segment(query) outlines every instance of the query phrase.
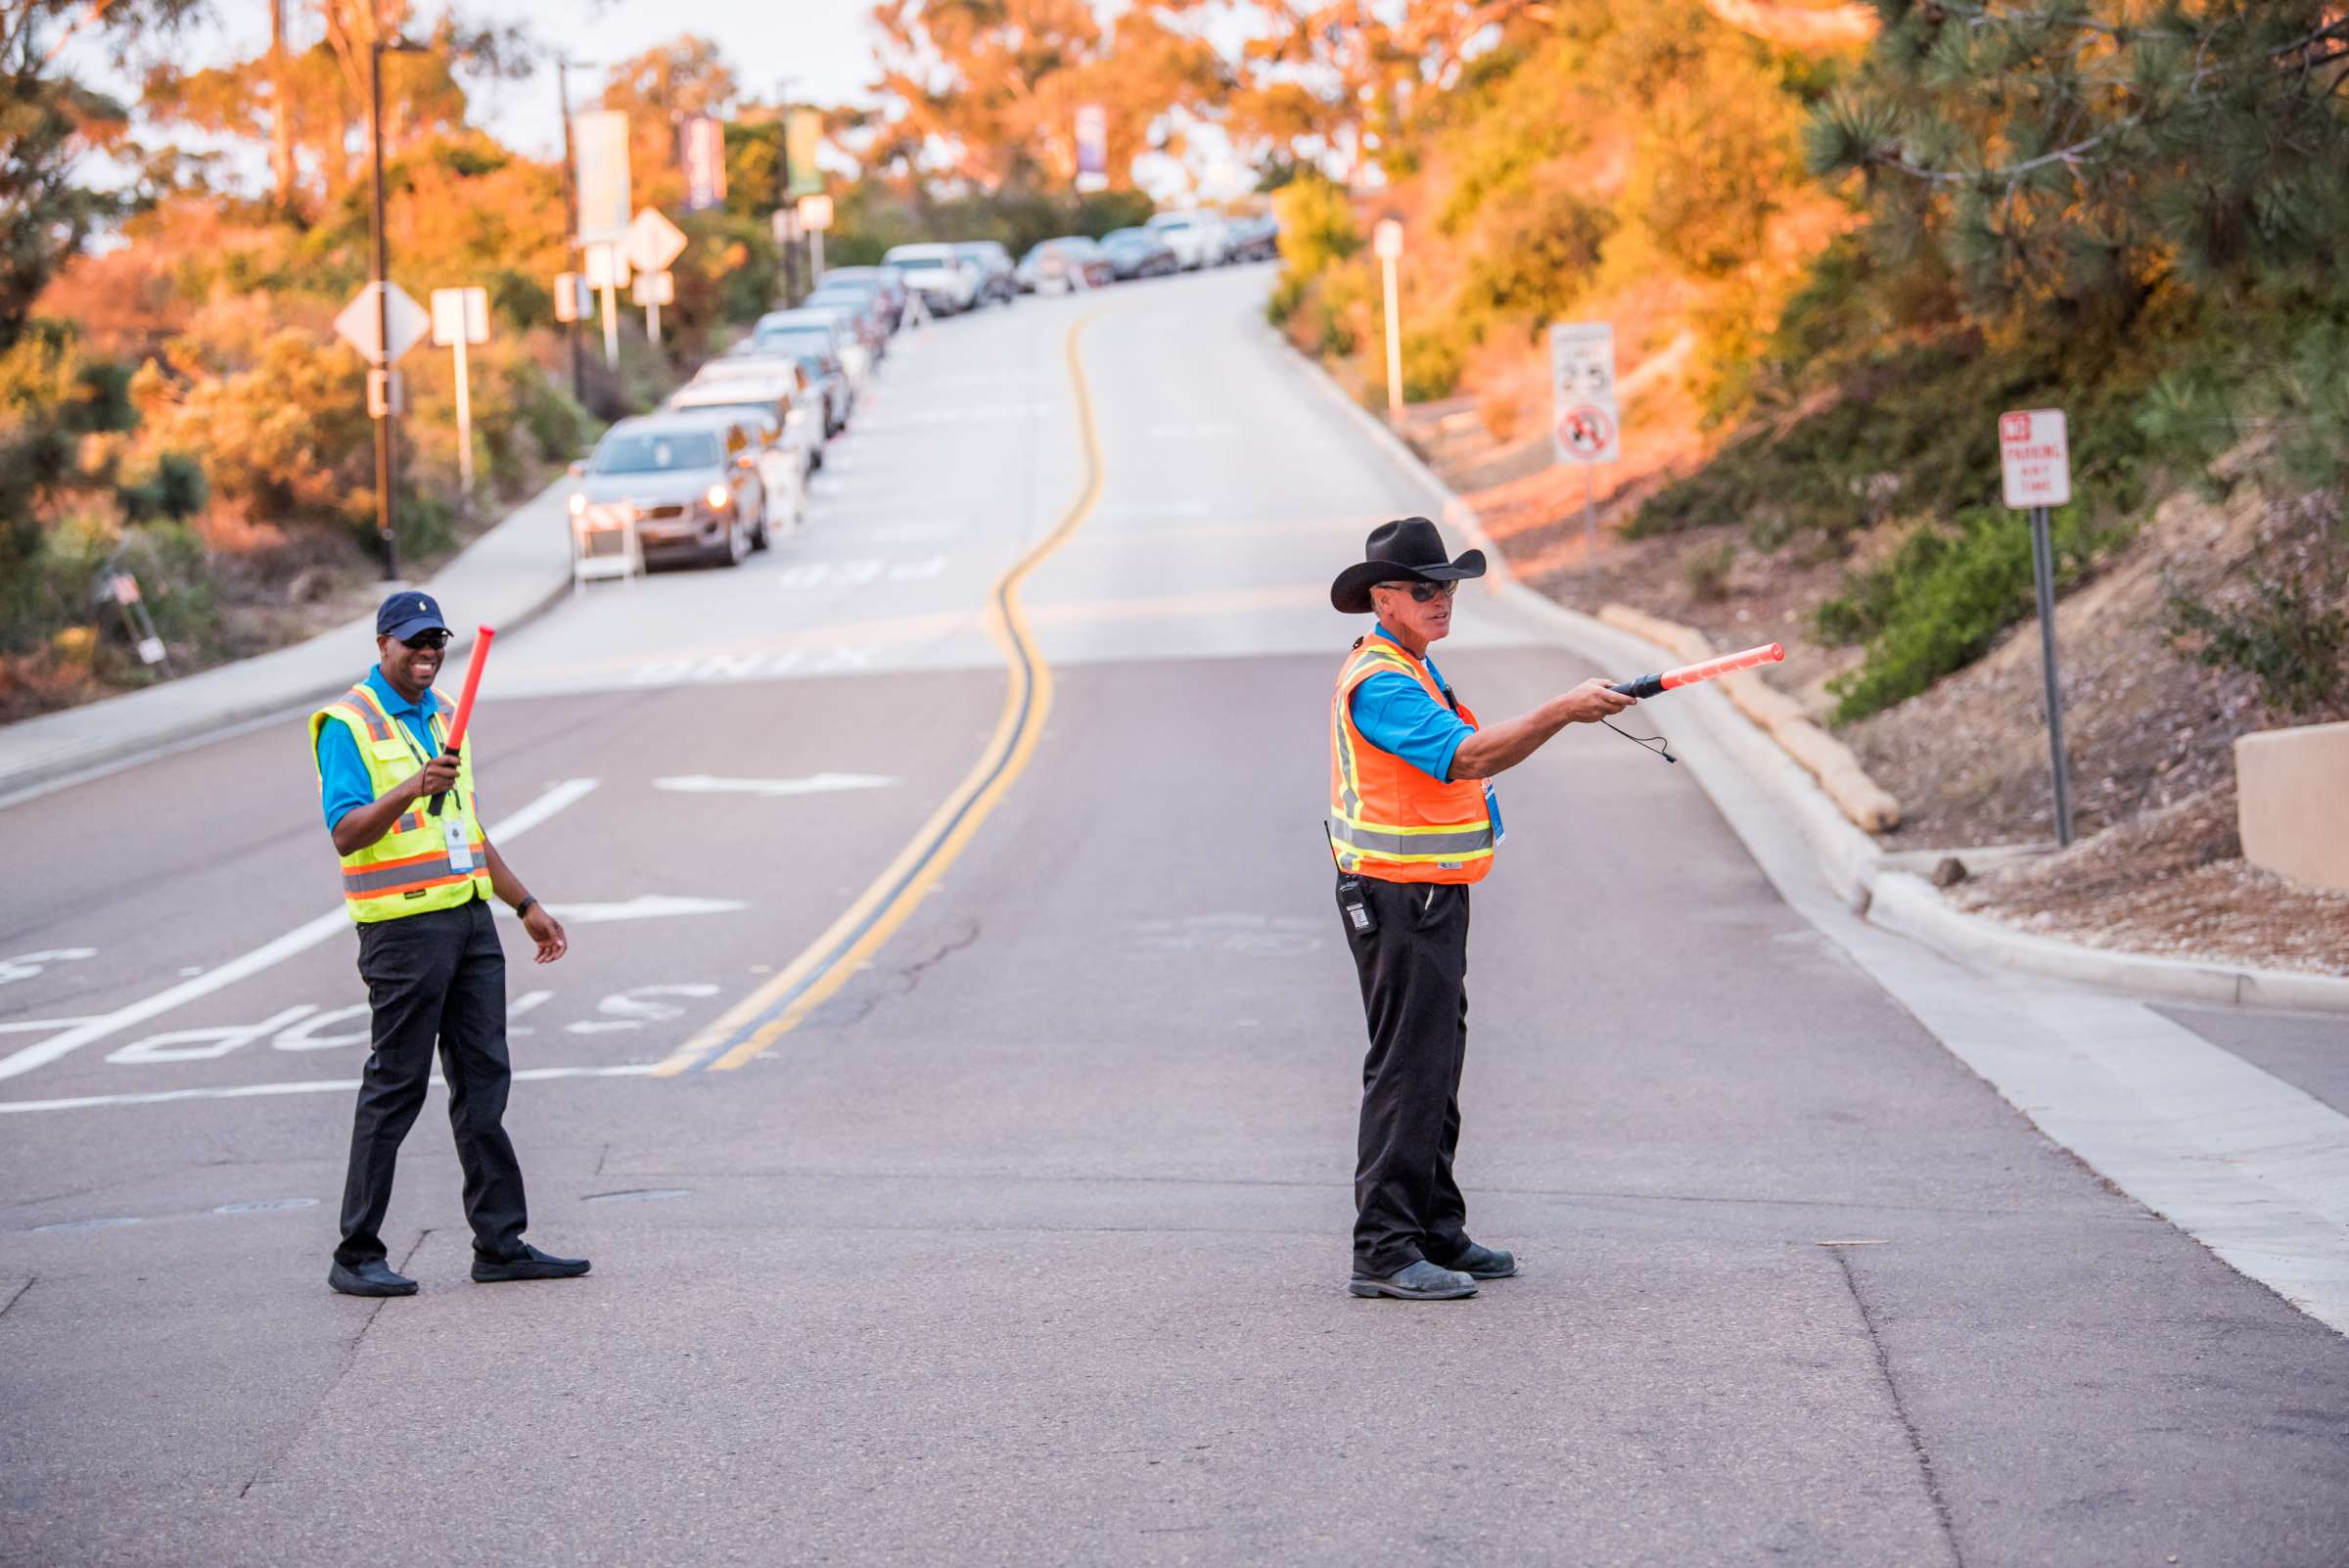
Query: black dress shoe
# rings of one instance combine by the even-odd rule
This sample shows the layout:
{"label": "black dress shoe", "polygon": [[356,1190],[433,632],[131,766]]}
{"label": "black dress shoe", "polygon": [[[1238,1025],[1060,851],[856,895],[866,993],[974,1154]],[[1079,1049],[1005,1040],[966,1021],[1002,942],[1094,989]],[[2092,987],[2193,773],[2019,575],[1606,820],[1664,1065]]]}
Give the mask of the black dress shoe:
{"label": "black dress shoe", "polygon": [[1462,1254],[1442,1266],[1482,1280],[1511,1277],[1517,1273],[1517,1264],[1512,1253],[1490,1248],[1471,1242]]}
{"label": "black dress shoe", "polygon": [[1388,1275],[1376,1276],[1357,1272],[1350,1280],[1348,1292],[1357,1297],[1386,1297],[1408,1300],[1453,1300],[1474,1296],[1478,1290],[1475,1280],[1468,1276],[1422,1260]]}
{"label": "black dress shoe", "polygon": [[494,1259],[476,1253],[471,1270],[472,1280],[483,1283],[556,1279],[581,1276],[589,1272],[590,1263],[585,1259],[566,1259],[553,1256],[526,1243],[521,1255],[508,1259]]}
{"label": "black dress shoe", "polygon": [[418,1289],[416,1281],[393,1271],[381,1259],[347,1267],[338,1260],[331,1265],[328,1279],[331,1288],[337,1292],[357,1297],[387,1297],[414,1295]]}

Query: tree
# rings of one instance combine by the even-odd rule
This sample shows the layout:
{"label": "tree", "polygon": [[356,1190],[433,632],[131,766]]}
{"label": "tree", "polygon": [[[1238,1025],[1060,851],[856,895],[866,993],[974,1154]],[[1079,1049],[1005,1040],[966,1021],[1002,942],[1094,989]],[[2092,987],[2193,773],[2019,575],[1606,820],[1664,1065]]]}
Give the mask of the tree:
{"label": "tree", "polygon": [[67,44],[91,27],[100,31],[118,62],[125,63],[133,42],[170,36],[194,9],[198,0],[119,0],[109,6],[63,0],[14,0],[0,8],[0,351],[12,346],[22,335],[33,301],[62,265],[84,247],[95,226],[118,208],[120,198],[84,187],[76,181],[79,162],[91,151],[119,144],[127,131],[127,113],[120,104],[87,87],[59,68]]}
{"label": "tree", "polygon": [[941,175],[985,191],[1067,188],[1076,176],[1075,115],[1080,106],[1099,106],[1107,118],[1107,172],[1114,187],[1130,187],[1130,161],[1168,134],[1168,116],[1176,110],[1211,113],[1228,88],[1225,72],[1211,44],[1183,26],[1188,7],[1141,4],[1105,25],[1087,0],[886,0],[876,7],[878,90],[898,100],[903,112],[876,131],[874,161],[910,176]]}
{"label": "tree", "polygon": [[2173,273],[2194,287],[2229,289],[2278,274],[2337,279],[2349,227],[2349,129],[2341,95],[2349,79],[2349,15],[2333,0],[1874,0],[1884,27],[1860,76],[1822,108],[1809,128],[1810,162],[1822,174],[1857,173],[1881,229],[1900,243],[1929,245],[1945,254],[1969,286],[1977,309],[2005,314],[2041,306],[2128,310]]}

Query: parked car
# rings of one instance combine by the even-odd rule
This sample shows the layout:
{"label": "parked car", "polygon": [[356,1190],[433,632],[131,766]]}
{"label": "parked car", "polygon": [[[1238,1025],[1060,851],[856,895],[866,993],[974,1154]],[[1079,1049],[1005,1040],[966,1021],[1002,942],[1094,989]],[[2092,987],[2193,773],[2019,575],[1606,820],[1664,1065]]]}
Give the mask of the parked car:
{"label": "parked car", "polygon": [[1101,249],[1111,261],[1115,277],[1122,280],[1162,276],[1178,271],[1181,264],[1172,248],[1146,228],[1132,227],[1113,231],[1100,241]]}
{"label": "parked car", "polygon": [[869,280],[837,280],[828,274],[824,282],[802,302],[802,308],[825,308],[845,311],[852,317],[858,340],[870,350],[876,362],[885,357],[892,333],[881,285]]}
{"label": "parked car", "polygon": [[576,486],[568,504],[583,554],[609,554],[591,536],[633,527],[647,564],[659,558],[714,559],[733,567],[767,541],[762,481],[757,462],[762,440],[755,421],[691,414],[663,413],[621,420],[605,433],[588,461],[571,465]]}
{"label": "parked car", "polygon": [[734,425],[748,426],[756,437],[756,468],[761,484],[760,525],[753,548],[765,549],[774,531],[795,532],[806,521],[809,475],[803,448],[794,445],[793,420],[796,415],[804,426],[806,417],[797,410],[783,411],[776,403],[697,405],[672,398],[668,410],[683,419],[705,419],[719,427]]}
{"label": "parked car", "polygon": [[699,377],[670,396],[667,405],[673,410],[716,410],[767,420],[778,428],[778,444],[790,454],[803,479],[820,465],[824,418],[822,390],[798,360],[771,359],[759,362],[758,375]]}
{"label": "parked car", "polygon": [[825,272],[819,287],[845,282],[872,283],[878,290],[888,330],[893,334],[900,329],[909,292],[902,273],[896,267],[881,265],[831,268]]}
{"label": "parked car", "polygon": [[1154,214],[1146,225],[1172,248],[1185,270],[1194,270],[1222,264],[1228,254],[1228,244],[1223,223],[1220,215],[1206,208]]}
{"label": "parked car", "polygon": [[884,263],[901,271],[909,288],[922,296],[925,307],[938,316],[970,309],[977,300],[981,279],[978,267],[961,258],[953,245],[927,243],[897,246],[885,254]]}
{"label": "parked car", "polygon": [[867,388],[875,359],[874,349],[863,339],[852,311],[833,305],[806,304],[793,309],[770,312],[760,318],[752,336],[761,351],[771,351],[794,332],[829,331],[831,351],[846,371],[852,391],[852,401]]}
{"label": "parked car", "polygon": [[830,422],[826,430],[827,437],[845,430],[853,412],[855,390],[846,364],[847,340],[831,311],[821,311],[808,315],[787,310],[763,315],[736,351],[746,357],[780,355],[793,358],[812,356],[822,361],[821,379],[825,382]]}
{"label": "parked car", "polygon": [[1086,236],[1065,236],[1038,242],[1021,260],[1014,272],[1020,287],[1030,293],[1062,293],[1084,287],[1104,287],[1115,280],[1115,267],[1098,243]]}
{"label": "parked car", "polygon": [[1278,222],[1269,213],[1227,220],[1230,232],[1232,259],[1236,261],[1256,261],[1277,259]]}
{"label": "parked car", "polygon": [[823,467],[823,442],[840,430],[850,393],[845,368],[812,346],[801,353],[745,351],[750,346],[748,341],[736,349],[704,365],[689,385],[697,389],[733,381],[769,381],[796,375],[811,390],[809,404],[815,415],[811,468]]}
{"label": "parked car", "polygon": [[958,243],[954,248],[961,258],[980,269],[980,281],[976,302],[982,304],[991,300],[1004,304],[1012,304],[1020,291],[1014,276],[1014,261],[999,242],[990,240]]}

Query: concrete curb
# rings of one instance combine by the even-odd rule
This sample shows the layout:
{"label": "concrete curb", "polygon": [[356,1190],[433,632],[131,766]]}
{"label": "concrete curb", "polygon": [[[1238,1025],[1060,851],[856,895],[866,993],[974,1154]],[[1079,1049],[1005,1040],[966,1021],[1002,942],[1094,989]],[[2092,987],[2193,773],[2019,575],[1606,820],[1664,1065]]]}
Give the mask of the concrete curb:
{"label": "concrete curb", "polygon": [[[296,715],[345,688],[365,668],[373,637],[373,618],[363,616],[299,643],[170,681],[0,727],[0,808],[161,755]],[[557,601],[571,585],[567,505],[568,480],[558,480],[478,537],[423,585],[460,622],[449,664],[452,671],[473,641],[472,626],[485,623],[506,631],[527,624]]]}
{"label": "concrete curb", "polygon": [[[1853,825],[1806,770],[1715,689],[1700,688],[1674,694],[1673,728],[1703,735],[1713,752],[1687,761],[1709,795],[1741,782],[1718,778],[1723,758],[1793,820],[1814,853],[1819,871],[1839,899],[1872,925],[1910,938],[1956,959],[2080,984],[2197,1002],[2349,1014],[2349,979],[2095,948],[2015,930],[1997,920],[1953,908],[1923,878],[1888,865],[1886,853],[1868,835]],[[1554,630],[1560,642],[1607,667],[1629,673],[1675,660],[1674,650],[1558,604],[1517,580],[1474,511],[1380,420],[1348,397],[1327,374],[1273,334],[1292,361],[1357,423],[1366,437],[1435,500],[1445,522],[1470,536],[1493,562],[1492,590]]]}

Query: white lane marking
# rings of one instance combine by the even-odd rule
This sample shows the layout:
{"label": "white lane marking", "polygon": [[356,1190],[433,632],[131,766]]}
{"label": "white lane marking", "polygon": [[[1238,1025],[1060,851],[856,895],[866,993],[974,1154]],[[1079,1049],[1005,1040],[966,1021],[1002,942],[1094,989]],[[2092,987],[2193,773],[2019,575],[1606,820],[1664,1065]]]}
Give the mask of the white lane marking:
{"label": "white lane marking", "polygon": [[0,986],[36,977],[44,972],[44,966],[49,963],[83,960],[94,956],[97,949],[89,947],[69,947],[35,951],[0,960]]}
{"label": "white lane marking", "polygon": [[811,561],[795,564],[776,576],[777,586],[788,591],[806,591],[830,587],[863,587],[885,579],[894,582],[934,580],[944,576],[948,560],[944,554],[894,562],[876,558],[857,558],[830,561]]}
{"label": "white lane marking", "polygon": [[255,1024],[207,1027],[169,1031],[140,1038],[110,1053],[105,1060],[114,1064],[140,1065],[211,1060],[219,1058],[262,1037],[289,1030],[317,1011],[315,1004],[301,1003],[283,1010]]}
{"label": "white lane marking", "polygon": [[674,996],[703,1000],[719,992],[719,987],[705,983],[654,985],[635,988],[601,999],[597,1009],[605,1018],[574,1022],[566,1027],[566,1034],[584,1035],[637,1030],[649,1022],[669,1021],[683,1016],[686,1009],[657,998]]}
{"label": "white lane marking", "polygon": [[39,1033],[66,1029],[89,1022],[97,1015],[85,1015],[68,1018],[23,1020],[0,1023],[0,1034],[17,1033]]}
{"label": "white lane marking", "polygon": [[639,686],[723,681],[744,681],[794,675],[861,671],[871,669],[876,650],[871,646],[851,644],[820,648],[788,648],[776,651],[659,659],[640,666],[630,674],[629,684]]}
{"label": "white lane marking", "polygon": [[[354,1080],[324,1080],[77,1097],[31,1101],[0,1101],[0,1114],[160,1103],[199,1099],[227,1099],[357,1090],[363,1081]],[[633,1077],[650,1076],[656,1063],[634,1063],[604,1067],[555,1067],[516,1070],[511,1076],[516,1082],[574,1078]],[[428,1082],[431,1088],[445,1088],[444,1081],[437,1075]]]}
{"label": "white lane marking", "polygon": [[775,798],[893,787],[901,781],[890,776],[825,772],[802,777],[778,778],[736,778],[691,775],[655,779],[654,788],[664,791],[694,794],[739,793]]}
{"label": "white lane marking", "polygon": [[750,905],[740,900],[661,895],[644,895],[625,901],[591,903],[565,903],[548,905],[551,912],[568,923],[588,924],[740,911]]}
{"label": "white lane marking", "polygon": [[[98,1041],[259,973],[323,943],[352,923],[345,909],[338,908],[313,919],[249,952],[184,982],[0,1058],[0,1081],[20,1076],[57,1060],[85,1045]],[[501,844],[521,836],[594,790],[599,780],[575,778],[553,786],[535,800],[487,829],[487,837]]]}

